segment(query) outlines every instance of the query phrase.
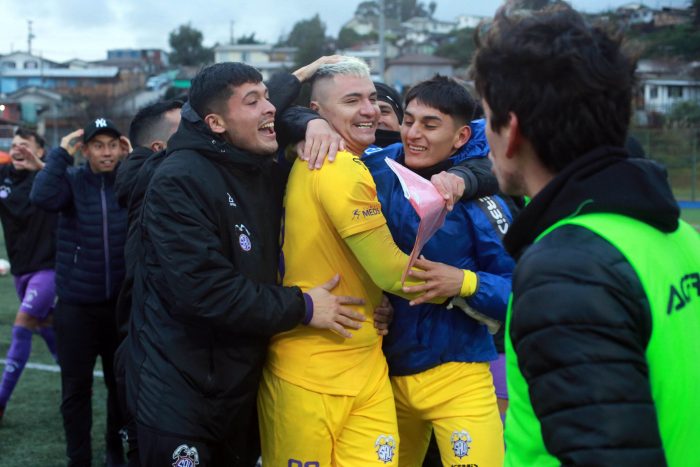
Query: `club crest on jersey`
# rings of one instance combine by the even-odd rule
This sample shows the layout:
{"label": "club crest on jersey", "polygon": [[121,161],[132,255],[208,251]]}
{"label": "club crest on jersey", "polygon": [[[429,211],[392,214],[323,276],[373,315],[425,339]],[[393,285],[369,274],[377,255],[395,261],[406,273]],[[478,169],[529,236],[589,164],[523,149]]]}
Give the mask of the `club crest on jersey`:
{"label": "club crest on jersey", "polygon": [[4,199],[8,198],[12,191],[10,186],[5,185],[1,185],[3,186],[0,186],[0,199]]}
{"label": "club crest on jersey", "polygon": [[240,246],[242,250],[247,252],[251,250],[252,246],[252,242],[250,238],[250,232],[244,224],[238,224],[234,226],[236,231],[240,233],[238,238]]}
{"label": "club crest on jersey", "polygon": [[194,467],[199,464],[199,457],[198,452],[196,447],[190,447],[185,444],[182,444],[176,448],[172,455],[173,462],[171,467]]}
{"label": "club crest on jersey", "polygon": [[473,441],[469,434],[466,430],[462,430],[453,432],[451,439],[451,443],[453,451],[456,457],[460,458],[467,456],[470,448],[469,444]]}
{"label": "club crest on jersey", "polygon": [[385,463],[392,462],[394,456],[397,448],[397,444],[396,441],[392,435],[380,435],[377,439],[375,443],[375,449],[377,453],[379,460]]}

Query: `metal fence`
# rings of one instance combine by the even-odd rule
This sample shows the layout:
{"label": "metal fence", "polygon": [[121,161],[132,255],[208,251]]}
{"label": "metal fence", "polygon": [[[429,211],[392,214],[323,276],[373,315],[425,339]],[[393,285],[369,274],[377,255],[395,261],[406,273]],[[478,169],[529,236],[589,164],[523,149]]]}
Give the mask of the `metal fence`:
{"label": "metal fence", "polygon": [[662,128],[658,129],[640,128],[631,128],[630,132],[642,145],[648,157],[663,164],[668,170],[669,180],[677,199],[695,201],[700,199],[700,181],[698,177],[698,163],[700,159],[700,127],[693,128]]}

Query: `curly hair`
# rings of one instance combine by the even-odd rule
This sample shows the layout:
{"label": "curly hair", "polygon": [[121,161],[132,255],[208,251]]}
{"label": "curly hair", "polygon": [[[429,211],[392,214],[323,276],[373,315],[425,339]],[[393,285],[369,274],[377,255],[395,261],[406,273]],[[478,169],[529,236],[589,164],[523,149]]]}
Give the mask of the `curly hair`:
{"label": "curly hair", "polygon": [[478,28],[476,35],[477,49],[472,62],[472,73],[477,91],[491,109],[490,124],[497,133],[508,121],[510,111],[517,116],[521,133],[533,146],[542,163],[556,174],[575,159],[600,146],[624,146],[632,109],[631,104],[635,82],[636,60],[622,48],[622,36],[588,24],[582,16],[564,2],[538,12],[509,14],[505,8],[497,15],[492,24]]}

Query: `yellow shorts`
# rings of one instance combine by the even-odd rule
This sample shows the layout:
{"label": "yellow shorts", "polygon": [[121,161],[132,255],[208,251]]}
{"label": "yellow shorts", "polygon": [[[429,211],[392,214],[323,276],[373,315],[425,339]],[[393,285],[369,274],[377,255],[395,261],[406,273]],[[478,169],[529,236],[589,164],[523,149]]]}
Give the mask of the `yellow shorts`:
{"label": "yellow shorts", "polygon": [[400,453],[402,467],[420,467],[423,462],[433,428],[444,466],[455,466],[474,465],[479,467],[502,466],[504,461],[503,426],[499,415],[493,383],[488,363],[470,363],[450,362],[414,375],[391,377],[396,404],[399,434],[402,441]]}
{"label": "yellow shorts", "polygon": [[384,377],[370,378],[373,384],[369,384],[356,396],[340,396],[317,393],[292,384],[278,377],[265,368],[258,398],[258,407],[263,465],[273,467],[346,467],[398,465],[398,445],[399,441],[394,401],[385,362],[382,358]]}

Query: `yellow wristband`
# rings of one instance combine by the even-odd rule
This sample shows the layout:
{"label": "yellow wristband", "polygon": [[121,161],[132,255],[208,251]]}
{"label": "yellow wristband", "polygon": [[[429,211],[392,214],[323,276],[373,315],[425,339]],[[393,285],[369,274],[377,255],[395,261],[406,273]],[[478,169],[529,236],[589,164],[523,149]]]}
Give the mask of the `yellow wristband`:
{"label": "yellow wristband", "polygon": [[463,282],[461,287],[460,294],[461,297],[468,297],[472,295],[477,291],[478,285],[478,276],[473,272],[469,270],[463,270],[464,274]]}

